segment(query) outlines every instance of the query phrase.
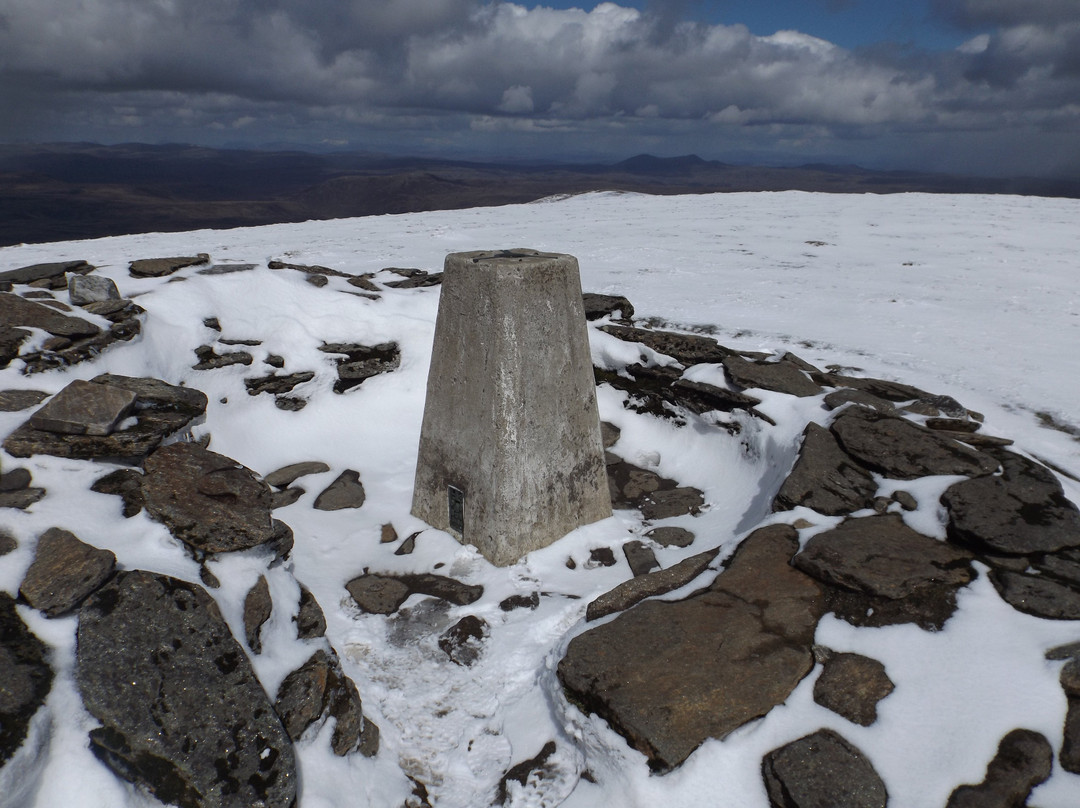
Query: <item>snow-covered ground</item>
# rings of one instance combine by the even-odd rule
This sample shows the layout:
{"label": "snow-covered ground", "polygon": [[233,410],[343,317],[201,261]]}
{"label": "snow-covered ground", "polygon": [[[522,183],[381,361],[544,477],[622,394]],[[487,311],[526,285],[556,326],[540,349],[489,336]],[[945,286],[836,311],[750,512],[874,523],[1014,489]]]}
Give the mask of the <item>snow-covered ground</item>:
{"label": "snow-covered ground", "polygon": [[[819,366],[835,365],[945,393],[986,414],[985,432],[1015,439],[1015,448],[1080,477],[1080,201],[999,196],[829,195],[791,192],[670,197],[601,193],[515,206],[175,234],[152,234],[0,249],[0,270],[45,261],[87,259],[148,311],[141,337],[67,371],[22,377],[14,366],[0,373],[0,386],[58,390],[71,380],[106,372],[155,377],[205,390],[211,405],[196,434],[212,433],[211,448],[264,474],[292,462],[322,459],[333,471],[299,481],[308,494],[276,513],[297,535],[291,566],[266,572],[276,607],[254,665],[268,693],[311,653],[311,646],[296,642],[287,609],[298,600],[294,577],[309,587],[326,612],[329,636],[382,732],[382,751],[376,760],[331,755],[327,728],[299,744],[303,808],[401,804],[412,789],[401,769],[425,783],[436,808],[487,805],[503,772],[556,740],[555,776],[510,796],[517,806],[766,806],[759,765],[764,752],[822,727],[833,727],[864,751],[884,778],[895,806],[941,806],[957,784],[979,782],[1002,734],[1015,727],[1035,728],[1059,748],[1066,702],[1045,649],[1080,638],[1080,625],[1029,618],[1003,603],[983,574],[959,596],[959,611],[938,634],[907,626],[859,630],[829,616],[818,626],[818,643],[879,658],[897,685],[870,728],[857,727],[812,702],[813,675],[765,718],[701,747],[680,769],[663,776],[650,775],[645,760],[598,719],[583,716],[563,700],[553,671],[568,641],[582,630],[586,603],[630,576],[626,563],[589,569],[590,548],[619,545],[643,530],[638,513],[620,512],[502,570],[437,530],[422,533],[411,556],[379,543],[380,525],[392,523],[401,537],[426,527],[408,513],[439,288],[385,291],[378,302],[357,297],[342,278],[316,289],[299,272],[267,270],[267,259],[323,265],[357,275],[393,266],[439,270],[447,252],[523,246],[578,256],[584,290],[627,295],[641,317],[712,334],[728,347],[794,353]],[[605,387],[599,397],[601,417],[624,428],[616,452],[704,492],[709,508],[700,516],[672,520],[698,534],[692,547],[657,551],[663,567],[714,546],[730,552],[748,530],[770,515],[760,492],[786,474],[804,423],[826,415],[818,400],[764,395],[762,408],[779,426],[731,438],[725,431],[675,427],[622,409],[620,396]],[[0,774],[0,807],[134,808],[158,803],[115,779],[89,752],[86,734],[95,721],[83,711],[72,678],[76,618],[49,620],[24,607],[22,617],[53,650],[57,681],[24,749]],[[14,594],[33,555],[34,537],[54,525],[117,553],[120,563],[198,581],[198,568],[162,526],[141,515],[124,521],[116,498],[88,491],[107,467],[40,456],[19,462],[4,455],[3,467],[26,466],[50,495],[28,510],[0,513],[21,547],[0,560],[0,588]],[[363,571],[430,572],[438,571],[486,587],[474,606],[440,610],[416,597],[392,618],[359,614],[343,584]],[[333,394],[334,366],[317,348],[324,342],[391,342],[401,345],[402,367],[342,395]],[[282,412],[269,396],[248,397],[242,384],[268,352],[286,357],[285,372],[314,369],[317,377],[294,392],[311,400],[300,412]],[[129,277],[130,259],[209,252],[214,262],[258,263],[256,270],[215,277],[182,270],[183,282]],[[223,587],[213,592],[238,637],[243,635],[239,604],[266,564],[256,553],[236,553],[209,564]],[[479,663],[469,669],[453,664],[434,644],[438,635],[466,612],[485,617],[492,629]],[[218,337],[202,323],[217,316],[224,338],[261,340],[254,366],[195,372],[193,348]],[[313,511],[312,499],[345,467],[360,471],[368,501],[357,511]],[[1044,808],[1080,805],[1080,778],[1057,767],[1031,800]],[[504,597],[537,589],[550,593],[536,610],[500,611]],[[609,364],[624,347],[593,329],[594,361]],[[940,513],[925,507],[911,516],[924,532],[941,534]],[[27,413],[0,413],[0,435],[15,429]],[[1068,497],[1080,500],[1080,484],[1062,477]]]}

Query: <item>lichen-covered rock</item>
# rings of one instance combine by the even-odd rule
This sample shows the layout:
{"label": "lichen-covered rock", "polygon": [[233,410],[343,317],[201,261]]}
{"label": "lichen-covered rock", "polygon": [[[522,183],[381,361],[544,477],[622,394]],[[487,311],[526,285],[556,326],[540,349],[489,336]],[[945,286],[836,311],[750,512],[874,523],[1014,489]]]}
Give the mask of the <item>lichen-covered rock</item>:
{"label": "lichen-covered rock", "polygon": [[31,719],[44,702],[51,687],[53,673],[46,660],[46,647],[26,626],[16,611],[14,598],[0,590],[0,768],[6,763],[23,743]]}
{"label": "lichen-covered rock", "polygon": [[860,750],[836,732],[823,729],[769,752],[762,760],[762,774],[772,808],[885,808],[888,802],[888,794],[884,783],[870,762]]}
{"label": "lichen-covered rock", "polygon": [[647,756],[654,770],[667,770],[679,765],[707,738],[720,738],[783,702],[814,664],[811,645],[822,606],[820,589],[812,579],[790,566],[789,560],[798,548],[797,532],[781,524],[757,530],[741,544],[727,569],[705,590],[679,602],[647,601],[572,639],[557,673],[571,700],[587,712],[598,713],[635,748]]}
{"label": "lichen-covered rock", "polygon": [[243,651],[230,632],[215,603],[200,586],[166,576],[142,571],[122,572],[83,603],[79,616],[76,679],[86,708],[103,726],[90,732],[91,749],[117,776],[148,788],[159,800],[186,808],[244,808],[255,805],[290,808],[296,800],[297,775],[292,744]]}
{"label": "lichen-covered rock", "polygon": [[146,509],[152,517],[165,524],[175,536],[197,552],[214,553],[246,549],[270,541],[275,535],[270,505],[270,488],[249,470],[232,459],[205,449],[193,443],[174,443],[160,448],[146,460],[142,488]]}
{"label": "lichen-covered rock", "polygon": [[19,589],[20,595],[32,606],[51,618],[61,616],[73,610],[87,597],[105,582],[114,570],[116,559],[112,552],[94,547],[81,541],[72,532],[52,527],[39,537],[34,560],[28,569]]}
{"label": "lichen-covered rock", "polygon": [[129,390],[105,384],[74,380],[61,390],[31,416],[29,422],[35,429],[62,434],[82,434],[104,436],[111,434],[120,422],[134,407],[136,395]]}

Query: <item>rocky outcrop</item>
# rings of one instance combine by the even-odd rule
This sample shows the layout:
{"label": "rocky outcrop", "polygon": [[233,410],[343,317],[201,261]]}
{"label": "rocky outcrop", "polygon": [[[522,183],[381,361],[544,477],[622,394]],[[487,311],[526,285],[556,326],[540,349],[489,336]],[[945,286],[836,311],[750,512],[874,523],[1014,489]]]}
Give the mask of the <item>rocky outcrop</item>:
{"label": "rocky outcrop", "polygon": [[86,708],[103,725],[90,732],[91,749],[102,762],[123,778],[146,787],[161,801],[189,808],[262,805],[290,808],[296,800],[297,776],[292,744],[241,647],[232,636],[214,601],[199,586],[166,576],[140,571],[122,572],[82,604],[79,615],[76,680]]}
{"label": "rocky outcrop", "polygon": [[956,590],[973,580],[972,555],[964,550],[922,535],[907,527],[897,514],[847,519],[835,528],[813,536],[794,559],[794,565],[823,584],[828,608],[839,616],[857,625],[877,626],[913,622],[927,629],[940,629],[956,607]]}
{"label": "rocky outcrop", "polygon": [[207,397],[200,391],[169,384],[156,379],[136,378],[106,374],[93,378],[92,383],[135,393],[134,424],[116,429],[106,435],[59,433],[36,428],[31,421],[27,421],[4,440],[3,447],[9,454],[20,458],[40,454],[83,459],[109,459],[132,464],[139,463],[167,437],[186,427],[205,412]]}
{"label": "rocky outcrop", "polygon": [[270,488],[248,469],[230,458],[212,452],[192,443],[174,443],[160,448],[146,460],[142,488],[146,509],[151,516],[166,525],[173,534],[197,554],[226,552],[254,547],[275,538],[275,530],[270,513]]}
{"label": "rocky outcrop", "polygon": [[648,758],[651,768],[662,771],[678,766],[707,738],[720,738],[782,702],[814,665],[811,644],[822,605],[819,586],[788,563],[798,547],[795,531],[785,525],[762,528],[743,541],[729,565],[706,590],[678,602],[647,601],[574,638],[558,667],[558,675],[570,698],[586,712],[596,712]]}
{"label": "rocky outcrop", "polygon": [[16,611],[14,598],[0,590],[0,684],[0,767],[7,763],[24,741],[31,718],[44,703],[52,684],[53,673],[46,660],[46,646],[29,630]]}
{"label": "rocky outcrop", "polygon": [[1009,808],[1026,805],[1028,797],[1033,789],[1048,778],[1052,770],[1053,752],[1046,738],[1039,733],[1024,729],[1018,729],[1010,732],[1002,738],[995,756],[988,764],[984,781],[977,785],[962,785],[952,792],[945,808]]}
{"label": "rocky outcrop", "polygon": [[836,732],[823,729],[769,752],[762,760],[762,773],[771,808],[885,808],[888,802],[888,794],[884,783],[870,762],[860,750]]}

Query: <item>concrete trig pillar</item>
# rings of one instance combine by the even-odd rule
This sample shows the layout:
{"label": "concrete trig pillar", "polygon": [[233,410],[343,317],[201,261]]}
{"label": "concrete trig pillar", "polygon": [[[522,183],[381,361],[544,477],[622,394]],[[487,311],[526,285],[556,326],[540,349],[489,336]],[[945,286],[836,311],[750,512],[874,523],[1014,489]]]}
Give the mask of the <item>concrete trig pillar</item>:
{"label": "concrete trig pillar", "polygon": [[450,254],[446,256],[420,443],[412,514],[474,546],[493,564],[504,566],[584,525],[612,515],[577,261],[573,256],[518,249]]}

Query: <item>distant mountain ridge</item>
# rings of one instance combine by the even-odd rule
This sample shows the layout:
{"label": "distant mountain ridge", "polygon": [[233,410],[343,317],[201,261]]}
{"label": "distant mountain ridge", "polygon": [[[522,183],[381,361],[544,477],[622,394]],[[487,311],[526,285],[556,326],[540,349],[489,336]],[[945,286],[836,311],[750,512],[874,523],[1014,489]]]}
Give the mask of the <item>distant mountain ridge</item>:
{"label": "distant mountain ridge", "polygon": [[26,145],[0,145],[0,246],[146,232],[174,232],[368,215],[521,203],[555,195],[611,190],[670,195],[720,192],[797,190],[842,193],[995,193],[1080,198],[1080,179],[993,179],[899,171],[876,171],[850,165],[809,164],[796,167],[740,166],[689,155],[670,157],[640,154],[612,164],[480,162],[351,152],[255,151],[184,145],[57,143]]}

